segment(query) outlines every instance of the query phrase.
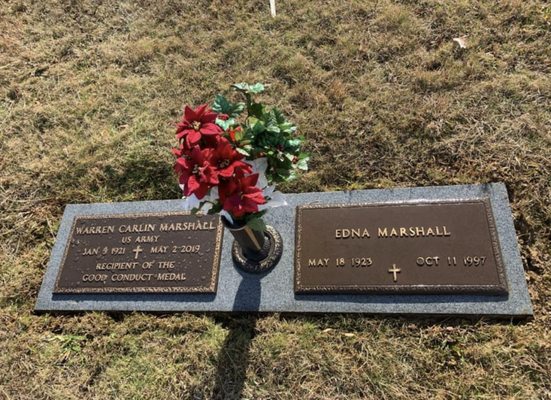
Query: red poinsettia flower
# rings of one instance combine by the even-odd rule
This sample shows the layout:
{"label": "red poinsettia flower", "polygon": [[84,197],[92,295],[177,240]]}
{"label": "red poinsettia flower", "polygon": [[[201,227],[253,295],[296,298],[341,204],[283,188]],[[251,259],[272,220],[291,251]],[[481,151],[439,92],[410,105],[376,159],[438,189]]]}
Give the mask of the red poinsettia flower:
{"label": "red poinsettia flower", "polygon": [[243,217],[245,214],[258,212],[258,206],[267,203],[260,188],[256,187],[258,178],[258,174],[254,174],[246,176],[239,174],[231,179],[220,183],[219,190],[220,201],[223,205],[223,209],[227,211],[236,218]]}
{"label": "red poinsettia flower", "polygon": [[243,173],[252,173],[252,166],[243,161],[244,156],[235,150],[232,146],[229,141],[221,137],[220,138],[217,146],[212,153],[212,163],[217,169],[219,176],[225,178],[231,178],[238,168]]}
{"label": "red poinsettia flower", "polygon": [[183,156],[190,151],[184,144],[185,143],[180,143],[178,147],[176,148],[172,148],[171,150],[173,154],[177,157],[181,157]]}
{"label": "red poinsettia flower", "polygon": [[218,114],[212,111],[208,106],[208,104],[203,104],[194,109],[186,106],[184,112],[184,116],[182,120],[177,126],[177,138],[180,140],[185,139],[187,147],[190,147],[198,143],[201,139],[203,135],[207,136],[218,135],[223,131],[215,122]]}
{"label": "red poinsettia flower", "polygon": [[217,171],[210,162],[213,150],[211,149],[205,149],[201,150],[199,146],[195,146],[185,154],[177,159],[174,167],[179,177],[180,184],[184,185],[184,196],[189,196],[194,193],[198,199],[202,199],[206,194],[210,188],[219,183]]}
{"label": "red poinsettia flower", "polygon": [[201,142],[201,148],[217,148],[221,140],[226,140],[222,135],[218,134],[217,135],[213,135],[203,136],[203,140]]}

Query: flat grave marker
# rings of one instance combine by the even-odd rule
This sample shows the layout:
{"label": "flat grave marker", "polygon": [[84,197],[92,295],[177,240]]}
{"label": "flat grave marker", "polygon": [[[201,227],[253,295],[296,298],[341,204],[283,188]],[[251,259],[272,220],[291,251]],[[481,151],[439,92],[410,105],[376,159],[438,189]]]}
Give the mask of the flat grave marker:
{"label": "flat grave marker", "polygon": [[112,215],[79,215],[74,217],[53,293],[112,293],[135,292],[193,292],[216,293],[223,229],[219,217],[210,215],[198,216],[183,212],[153,213]]}
{"label": "flat grave marker", "polygon": [[298,207],[296,223],[295,288],[296,293],[473,293],[507,294],[507,286],[491,206],[487,198],[478,200],[446,201],[343,205],[306,205]]}
{"label": "flat grave marker", "polygon": [[[148,236],[158,236],[158,232],[139,232],[139,224],[153,224],[160,214],[169,222],[172,214],[182,213],[182,200],[70,205],[66,207],[35,307],[36,312],[129,311],[172,312],[236,312],[355,313],[414,315],[526,317],[533,313],[505,186],[501,184],[470,185],[291,194],[287,195],[288,205],[270,210],[264,220],[281,234],[283,249],[281,260],[269,273],[258,275],[240,271],[233,264],[231,253],[234,238],[229,234],[217,236],[213,230],[191,233],[187,231],[165,232],[158,239],[161,246],[200,245],[204,255],[180,253],[176,258],[151,251],[155,243],[148,243]],[[174,273],[186,273],[186,280],[150,281],[82,282],[82,276],[91,271],[105,271],[109,277],[122,272],[101,264],[141,262],[133,267],[142,271],[142,262],[153,262],[155,273],[160,273],[159,262],[174,262]],[[332,260],[344,258],[347,273],[325,274],[323,266],[307,268],[311,258],[324,264],[326,258]],[[73,233],[79,222],[88,221],[88,226],[114,226],[112,233],[109,228],[96,228],[100,234],[84,235],[97,238],[90,241]],[[204,282],[203,276],[213,277],[216,272],[215,254],[219,254],[219,269],[215,279],[217,286],[194,290]],[[136,233],[115,232],[125,225],[137,225]],[[81,258],[70,262],[72,244]],[[297,238],[297,220],[306,236]],[[387,228],[386,237],[379,237],[378,227]],[[120,244],[125,236],[131,236],[130,243]],[[301,273],[301,282],[296,286],[297,271]],[[89,251],[84,262],[84,248],[97,249]],[[117,255],[119,247],[125,247],[124,254]],[[109,257],[101,258],[105,246]],[[367,238],[361,228],[367,229],[371,237]],[[131,214],[133,222],[125,220]]]}

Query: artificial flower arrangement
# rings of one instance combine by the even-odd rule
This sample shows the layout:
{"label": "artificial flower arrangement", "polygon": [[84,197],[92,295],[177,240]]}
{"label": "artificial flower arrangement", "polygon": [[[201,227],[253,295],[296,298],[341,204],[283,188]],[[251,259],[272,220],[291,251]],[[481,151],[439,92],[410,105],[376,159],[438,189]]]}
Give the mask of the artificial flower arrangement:
{"label": "artificial flower arrangement", "polygon": [[187,209],[210,214],[219,213],[233,226],[246,226],[256,231],[264,231],[266,227],[262,218],[269,208],[286,204],[283,195],[275,189],[275,184],[293,179],[299,170],[307,170],[309,156],[301,150],[303,138],[296,135],[296,126],[287,120],[280,110],[274,107],[270,108],[254,99],[254,95],[262,93],[265,88],[260,82],[253,85],[241,83],[231,87],[243,95],[245,101],[233,103],[221,94],[217,95],[212,105],[204,104],[194,108],[186,106],[182,120],[178,123],[176,135],[180,145],[172,150],[176,158],[174,167],[178,176]]}

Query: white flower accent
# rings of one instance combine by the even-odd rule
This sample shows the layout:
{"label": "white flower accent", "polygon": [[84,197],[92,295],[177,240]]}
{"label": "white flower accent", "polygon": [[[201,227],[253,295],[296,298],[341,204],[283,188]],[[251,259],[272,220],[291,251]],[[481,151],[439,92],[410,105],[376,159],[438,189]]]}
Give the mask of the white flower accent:
{"label": "white flower accent", "polygon": [[262,157],[249,162],[252,166],[252,174],[258,173],[259,177],[257,182],[257,186],[261,188],[268,186],[268,182],[266,176],[266,172],[268,165],[268,161],[266,157]]}
{"label": "white flower accent", "polygon": [[184,201],[183,207],[185,211],[186,210],[191,211],[192,209],[197,208],[200,206],[201,202],[194,194],[191,195],[186,197],[186,196],[183,197]]}
{"label": "white flower accent", "polygon": [[[190,211],[195,208],[200,210],[200,212],[207,213],[219,199],[219,193],[217,187],[212,187],[209,191],[207,195],[202,199],[198,199],[195,194],[188,196],[183,196],[184,204],[183,206],[184,210]],[[181,184],[180,187],[184,187]]]}
{"label": "white flower accent", "polygon": [[268,186],[268,182],[265,173],[261,172],[259,172],[259,178],[258,176],[257,186],[263,189],[264,188]]}
{"label": "white flower accent", "polygon": [[268,186],[263,189],[263,193],[264,197],[268,197],[272,198],[275,191],[275,185],[270,185],[272,186]]}
{"label": "white flower accent", "polygon": [[219,200],[219,194],[218,187],[216,186],[210,189],[208,193],[203,200],[204,201],[208,201],[213,203]]}
{"label": "white flower accent", "polygon": [[204,202],[202,206],[200,207],[199,211],[203,213],[207,214],[209,210],[213,207],[213,203],[209,202]]}
{"label": "white flower accent", "polygon": [[285,198],[284,194],[278,191],[275,191],[275,185],[266,187],[263,191],[263,196],[271,199],[266,202],[268,203],[259,206],[259,212],[266,209],[279,207],[288,205]]}

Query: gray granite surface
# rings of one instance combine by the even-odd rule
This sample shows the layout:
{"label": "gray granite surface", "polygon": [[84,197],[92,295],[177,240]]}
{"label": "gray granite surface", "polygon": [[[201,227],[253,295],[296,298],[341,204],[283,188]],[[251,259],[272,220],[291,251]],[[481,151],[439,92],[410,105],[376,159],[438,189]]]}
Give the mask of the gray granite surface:
{"label": "gray granite surface", "polygon": [[[345,313],[487,316],[518,317],[531,316],[533,312],[524,274],[505,186],[499,182],[494,184],[407,188],[338,192],[291,194],[287,196],[288,206],[271,210],[264,219],[281,233],[284,243],[284,252],[281,260],[274,270],[263,276],[253,275],[236,270],[231,259],[232,236],[226,231],[224,235],[218,289],[216,295],[208,294],[53,294],[52,292],[73,218],[77,215],[111,214],[144,212],[179,211],[181,206],[181,200],[67,205],[38,297],[35,310],[39,312],[50,311],[86,311],[91,310],[173,312],[177,311],[254,312]],[[296,295],[293,290],[295,211],[296,205],[316,203],[371,203],[431,200],[477,199],[484,197],[490,198],[499,238],[510,293],[504,296],[486,295],[400,295],[386,294],[382,295],[366,294]]]}

